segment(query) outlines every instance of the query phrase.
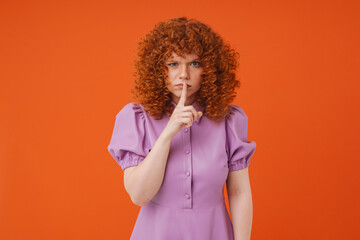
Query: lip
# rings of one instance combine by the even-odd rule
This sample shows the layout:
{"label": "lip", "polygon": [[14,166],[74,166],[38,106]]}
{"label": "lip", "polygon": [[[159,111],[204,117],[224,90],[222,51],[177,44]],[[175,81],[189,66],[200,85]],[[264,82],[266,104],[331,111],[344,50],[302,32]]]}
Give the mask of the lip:
{"label": "lip", "polygon": [[[182,87],[184,85],[182,84],[176,84],[178,85],[174,85],[177,86]],[[191,86],[187,84],[187,87],[191,87]]]}

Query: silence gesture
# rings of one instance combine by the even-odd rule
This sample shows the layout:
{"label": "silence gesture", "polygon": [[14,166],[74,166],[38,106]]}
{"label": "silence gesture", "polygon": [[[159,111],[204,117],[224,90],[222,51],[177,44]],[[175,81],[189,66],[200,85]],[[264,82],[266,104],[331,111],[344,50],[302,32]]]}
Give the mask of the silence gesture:
{"label": "silence gesture", "polygon": [[192,126],[193,121],[201,117],[203,113],[199,111],[198,113],[195,108],[191,105],[187,106],[185,106],[187,91],[187,84],[183,82],[183,85],[181,97],[170,118],[166,127],[166,130],[169,131],[169,132],[171,136],[175,136],[179,131],[186,127],[188,127]]}

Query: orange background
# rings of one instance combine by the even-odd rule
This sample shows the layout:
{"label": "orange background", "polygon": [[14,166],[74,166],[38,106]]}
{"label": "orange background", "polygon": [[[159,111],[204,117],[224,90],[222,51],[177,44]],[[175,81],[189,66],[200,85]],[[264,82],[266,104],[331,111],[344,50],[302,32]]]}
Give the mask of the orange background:
{"label": "orange background", "polygon": [[359,3],[355,1],[250,1],[108,1],[0,1],[0,109],[1,113],[0,124],[0,239],[129,239],[140,207],[134,205],[124,189],[122,170],[107,151],[116,115],[124,105],[135,100],[131,98],[130,89],[133,83],[132,74],[136,43],[160,21],[181,16],[195,18],[208,24],[241,53],[241,60],[238,75],[242,85],[235,103],[245,110],[249,118],[248,139],[257,142],[257,148],[249,166],[254,208],[252,239],[327,239],[360,239],[359,227],[359,134],[359,55]]}

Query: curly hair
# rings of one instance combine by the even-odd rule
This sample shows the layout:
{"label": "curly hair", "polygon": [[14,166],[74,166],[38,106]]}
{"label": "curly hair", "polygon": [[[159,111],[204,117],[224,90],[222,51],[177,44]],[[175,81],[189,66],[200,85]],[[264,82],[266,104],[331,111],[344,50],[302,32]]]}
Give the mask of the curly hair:
{"label": "curly hair", "polygon": [[167,112],[170,117],[175,107],[171,102],[171,93],[167,87],[168,82],[167,75],[168,70],[164,62],[170,57],[173,52],[182,57],[188,54],[195,54],[199,56],[203,69],[201,85],[195,96],[197,102],[204,107],[204,113],[208,118],[214,121],[222,120],[230,114],[230,104],[236,96],[235,88],[240,87],[240,81],[236,79],[236,69],[238,66],[239,53],[233,49],[215,32],[208,26],[194,19],[188,19],[184,17],[175,18],[156,24],[154,29],[147,34],[137,45],[137,58],[135,61],[135,86],[131,91],[134,97],[144,106],[144,110],[148,112],[150,116],[160,119]]}

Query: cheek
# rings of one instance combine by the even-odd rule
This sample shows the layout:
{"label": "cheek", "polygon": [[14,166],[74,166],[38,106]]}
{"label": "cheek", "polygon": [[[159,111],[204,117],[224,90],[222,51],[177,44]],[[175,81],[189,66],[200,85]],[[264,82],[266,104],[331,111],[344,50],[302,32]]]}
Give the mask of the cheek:
{"label": "cheek", "polygon": [[169,82],[173,82],[175,78],[176,75],[174,71],[169,71],[167,75],[168,77]]}
{"label": "cheek", "polygon": [[203,73],[204,72],[203,69],[195,69],[197,70],[193,72],[193,76],[198,77],[196,78],[201,78],[201,76]]}
{"label": "cheek", "polygon": [[169,71],[170,72],[167,72],[166,76],[167,84],[170,85],[171,85],[172,81],[173,83],[174,78],[173,74]]}
{"label": "cheek", "polygon": [[200,84],[201,80],[202,82],[202,77],[203,71],[199,71],[195,73],[194,76],[194,81],[195,79],[197,83]]}

